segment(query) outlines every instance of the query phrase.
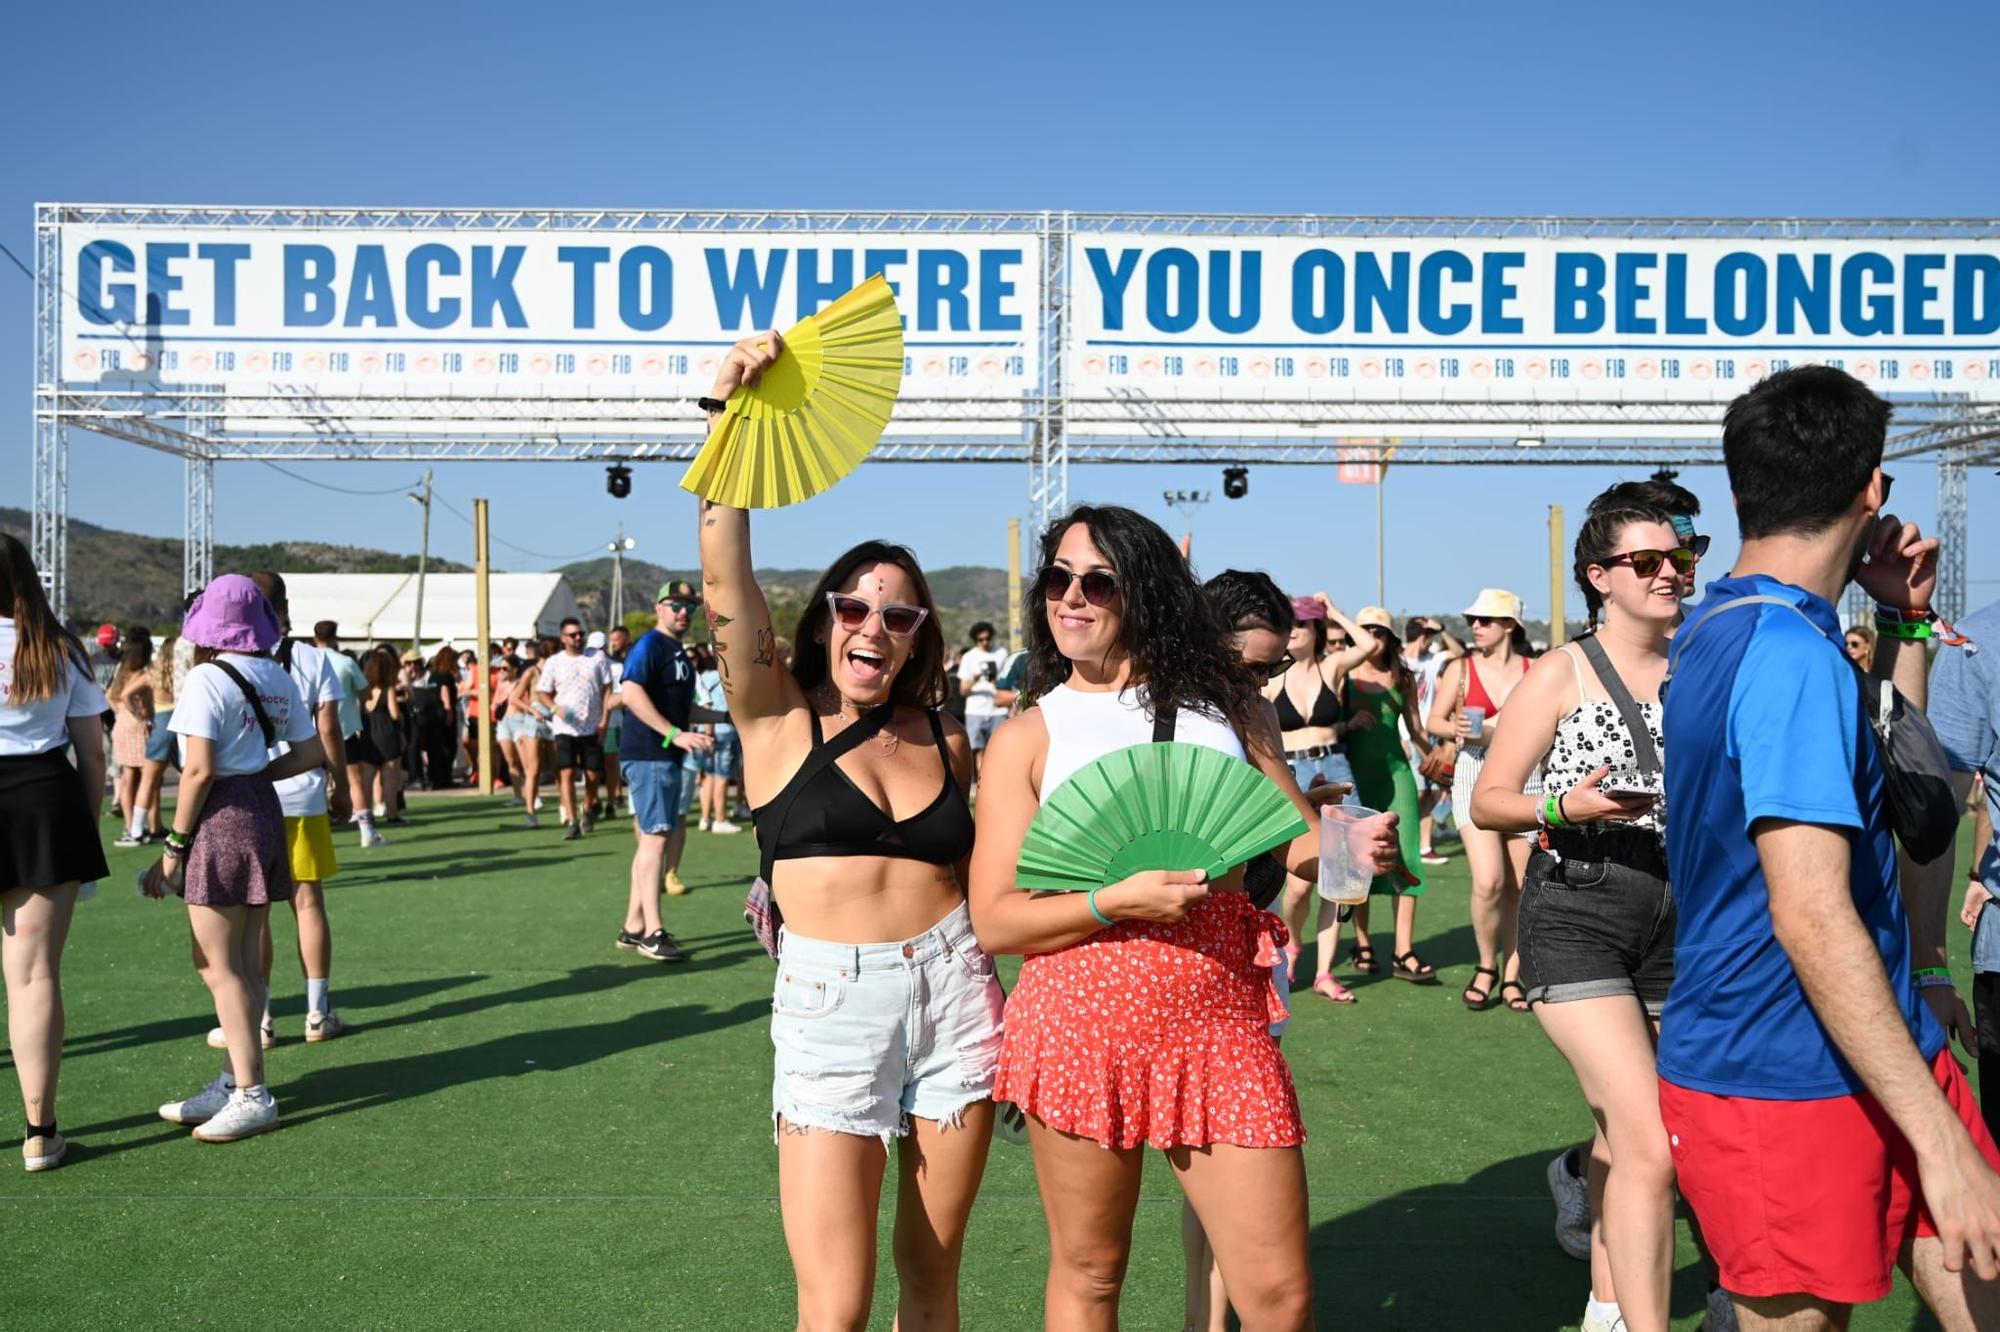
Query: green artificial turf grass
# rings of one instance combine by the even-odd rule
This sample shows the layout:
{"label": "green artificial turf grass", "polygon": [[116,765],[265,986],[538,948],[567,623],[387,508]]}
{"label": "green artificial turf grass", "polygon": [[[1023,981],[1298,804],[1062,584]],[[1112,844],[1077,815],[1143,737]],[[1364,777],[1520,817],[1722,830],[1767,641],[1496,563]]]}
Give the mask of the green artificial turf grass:
{"label": "green artificial turf grass", "polygon": [[[564,844],[556,818],[534,831],[494,800],[419,798],[391,846],[363,853],[350,832],[335,837],[344,868],[328,892],[336,946],[333,998],[353,1030],[335,1043],[302,1043],[303,998],[289,909],[276,910],[279,1047],[267,1057],[286,1127],[245,1144],[204,1146],[153,1113],[211,1078],[219,1058],[202,1043],[213,1014],[189,963],[184,907],[138,900],[130,882],[153,852],[112,850],[112,879],[79,911],[64,962],[69,1027],[59,1112],[73,1152],[60,1171],[29,1177],[0,1157],[0,1203],[15,1255],[0,1324],[24,1327],[238,1326],[783,1328],[793,1320],[770,1133],[768,1007],[772,968],[740,919],[743,885],[755,868],[754,839],[692,833],[683,872],[694,893],[665,903],[666,923],[696,955],[675,968],[616,951],[631,843],[628,822]],[[1586,1297],[1587,1271],[1555,1250],[1544,1165],[1589,1125],[1568,1073],[1529,1016],[1465,1011],[1457,997],[1473,962],[1463,861],[1453,858],[1419,907],[1419,949],[1446,977],[1439,988],[1345,976],[1361,1002],[1336,1008],[1302,988],[1286,1045],[1305,1110],[1319,1324],[1326,1327],[1543,1329],[1575,1325]],[[1037,1328],[1047,1240],[1027,1150],[996,1143],[970,1230],[961,1293],[968,1328]],[[1182,1298],[1178,1190],[1159,1156],[1149,1161],[1123,1309],[1129,1329],[1178,1328]],[[1674,1289],[1675,1327],[1699,1326],[1704,1285],[1683,1223]],[[1863,1330],[1911,1327],[1914,1302],[1903,1291],[1855,1318]],[[874,1326],[887,1328],[895,1305],[886,1206]]]}

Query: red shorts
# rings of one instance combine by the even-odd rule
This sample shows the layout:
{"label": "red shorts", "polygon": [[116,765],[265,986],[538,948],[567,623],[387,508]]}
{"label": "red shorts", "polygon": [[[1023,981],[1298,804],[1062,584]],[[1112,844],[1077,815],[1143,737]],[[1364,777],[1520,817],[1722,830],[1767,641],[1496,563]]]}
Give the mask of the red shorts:
{"label": "red shorts", "polygon": [[[1690,1090],[1661,1081],[1660,1104],[1682,1195],[1692,1207],[1727,1291],[1751,1297],[1803,1294],[1838,1304],[1865,1303],[1888,1296],[1899,1251],[1911,1237],[1937,1234],[1922,1197],[1914,1151],[1871,1094],[1793,1101],[1724,1096]],[[1946,1048],[1932,1064],[1933,1077],[1989,1164],[2000,1171],[2000,1156],[1960,1067]]]}

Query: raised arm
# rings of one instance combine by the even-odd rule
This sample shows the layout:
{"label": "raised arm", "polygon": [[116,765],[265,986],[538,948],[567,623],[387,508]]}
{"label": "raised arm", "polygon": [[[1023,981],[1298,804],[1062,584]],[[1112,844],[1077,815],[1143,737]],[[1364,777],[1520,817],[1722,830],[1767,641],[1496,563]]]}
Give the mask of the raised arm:
{"label": "raised arm", "polygon": [[1343,676],[1366,661],[1374,650],[1374,638],[1369,631],[1342,612],[1325,591],[1315,593],[1315,598],[1325,608],[1330,619],[1342,627],[1349,639],[1351,646],[1331,655],[1336,677]]}
{"label": "raised arm", "polygon": [[[733,722],[748,733],[804,704],[802,693],[778,659],[775,634],[766,600],[754,576],[747,511],[702,500],[698,530],[705,604],[709,615],[719,672]],[[784,351],[777,333],[767,332],[736,343],[719,367],[710,396],[723,402],[741,386],[752,385]],[[712,431],[720,413],[710,413],[709,425]]]}

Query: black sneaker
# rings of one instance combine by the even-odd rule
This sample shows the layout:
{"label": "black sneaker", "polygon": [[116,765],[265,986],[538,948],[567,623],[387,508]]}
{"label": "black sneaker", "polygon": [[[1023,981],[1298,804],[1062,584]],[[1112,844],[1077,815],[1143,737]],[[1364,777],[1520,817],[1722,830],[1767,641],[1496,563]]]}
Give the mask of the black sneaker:
{"label": "black sneaker", "polygon": [[574,823],[566,823],[562,840],[567,841],[580,840],[582,834],[578,825]]}
{"label": "black sneaker", "polygon": [[621,928],[617,934],[615,942],[617,949],[631,951],[639,949],[645,940],[643,935]]}
{"label": "black sneaker", "polygon": [[688,961],[688,955],[680,946],[674,936],[661,930],[641,941],[637,950],[644,956],[660,962],[677,963]]}
{"label": "black sneaker", "polygon": [[596,825],[596,821],[593,810],[586,810],[583,814],[581,820],[581,829],[583,834],[587,835],[593,833]]}

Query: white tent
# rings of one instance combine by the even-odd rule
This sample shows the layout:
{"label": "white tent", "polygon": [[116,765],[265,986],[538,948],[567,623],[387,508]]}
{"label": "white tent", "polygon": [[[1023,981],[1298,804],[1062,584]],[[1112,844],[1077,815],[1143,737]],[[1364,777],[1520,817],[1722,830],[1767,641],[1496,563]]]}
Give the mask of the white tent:
{"label": "white tent", "polygon": [[[416,631],[417,578],[415,574],[285,574],[293,633],[307,637],[318,620],[336,621],[343,645],[361,645],[381,641],[407,643]],[[489,578],[491,638],[555,635],[563,618],[580,616],[578,602],[564,575],[553,573],[490,574]],[[427,648],[442,642],[471,646],[477,638],[475,574],[451,573],[424,576],[422,634]]]}

